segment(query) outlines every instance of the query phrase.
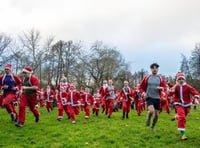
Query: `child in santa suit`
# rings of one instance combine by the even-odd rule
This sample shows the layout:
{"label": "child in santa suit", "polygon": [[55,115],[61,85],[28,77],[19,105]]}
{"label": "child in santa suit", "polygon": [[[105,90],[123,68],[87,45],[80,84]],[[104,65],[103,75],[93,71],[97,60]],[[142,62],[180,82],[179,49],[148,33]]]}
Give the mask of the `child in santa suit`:
{"label": "child in santa suit", "polygon": [[93,96],[89,93],[89,88],[85,88],[85,91],[83,95],[81,96],[83,101],[85,113],[85,117],[87,120],[90,116],[90,106],[92,106],[94,101],[94,100]]}
{"label": "child in santa suit", "polygon": [[16,92],[21,89],[21,82],[20,78],[16,75],[12,74],[11,71],[12,65],[8,64],[5,67],[5,75],[4,73],[1,77],[0,75],[0,88],[3,92],[3,94],[1,98],[1,105],[5,107],[7,111],[11,116],[11,120],[14,121],[17,119],[17,114],[15,112],[15,108],[13,108],[12,103],[14,100],[16,96]]}
{"label": "child in santa suit", "polygon": [[46,107],[48,112],[52,111],[53,107],[53,99],[55,98],[55,94],[53,90],[52,91],[49,84],[47,87],[47,89],[44,93],[44,100],[46,100]]}
{"label": "child in santa suit", "polygon": [[117,92],[115,86],[114,87],[113,82],[114,81],[110,80],[108,82],[108,87],[106,87],[105,91],[106,105],[106,116],[107,114],[109,119],[110,118],[112,114],[113,110],[113,107],[114,101],[116,98],[116,94]]}
{"label": "child in santa suit", "polygon": [[130,111],[131,107],[131,104],[133,93],[132,89],[127,85],[129,84],[128,81],[124,81],[124,88],[122,88],[119,94],[119,97],[122,101],[123,102],[122,107],[123,112],[122,119],[126,118],[125,117],[125,114],[127,119],[128,119],[128,115]]}
{"label": "child in santa suit", "polygon": [[70,101],[70,105],[68,107],[69,113],[70,111],[70,116],[72,123],[76,123],[75,116],[75,115],[79,115],[80,111],[79,112],[79,107],[81,103],[80,101],[81,99],[80,93],[76,90],[76,86],[75,83],[71,83],[70,86],[70,88],[68,94],[68,100]]}
{"label": "child in santa suit", "polygon": [[139,91],[140,84],[137,84],[137,87],[133,90],[133,94],[135,106],[137,111],[138,116],[142,115],[141,114],[141,113],[144,103],[142,99],[142,96],[140,90]]}
{"label": "child in santa suit", "polygon": [[98,116],[100,107],[100,102],[101,96],[99,92],[99,89],[95,95],[94,93],[94,97],[93,110],[93,115],[95,112],[96,116]]}
{"label": "child in santa suit", "polygon": [[169,95],[174,95],[174,103],[177,113],[177,117],[176,117],[178,121],[178,129],[180,132],[182,137],[181,138],[182,140],[186,140],[187,138],[185,134],[186,120],[186,118],[190,111],[190,108],[192,104],[191,94],[193,96],[199,97],[199,93],[192,87],[185,82],[185,77],[184,73],[178,73],[176,76],[177,83],[171,89]]}
{"label": "child in santa suit", "polygon": [[22,94],[19,106],[19,119],[17,123],[15,125],[18,127],[23,127],[23,126],[25,122],[25,108],[28,104],[35,117],[35,122],[37,122],[39,121],[39,117],[40,115],[38,111],[35,106],[36,106],[37,102],[37,95],[36,95],[39,84],[39,82],[38,78],[31,74],[34,73],[30,67],[24,67],[23,72],[24,78],[23,76],[22,83]]}
{"label": "child in santa suit", "polygon": [[103,82],[103,86],[100,87],[99,92],[101,96],[101,100],[102,108],[103,109],[102,112],[103,114],[106,108],[106,104],[105,91],[108,86],[107,81],[108,80],[104,80]]}
{"label": "child in santa suit", "polygon": [[38,91],[38,100],[40,104],[40,108],[43,108],[44,104],[44,89],[43,88],[39,89],[38,89],[37,93]]}
{"label": "child in santa suit", "polygon": [[56,95],[58,107],[58,115],[57,120],[60,121],[63,119],[63,107],[61,103],[61,96],[60,98],[61,93],[61,89],[66,91],[67,94],[69,91],[70,84],[67,82],[67,78],[66,77],[62,77],[61,81],[58,85],[56,89]]}
{"label": "child in santa suit", "polygon": [[166,110],[169,116],[170,112],[170,110],[168,101],[167,96],[168,96],[166,92],[162,91],[164,92],[161,92],[160,97],[160,113],[161,113],[163,109],[167,109]]}

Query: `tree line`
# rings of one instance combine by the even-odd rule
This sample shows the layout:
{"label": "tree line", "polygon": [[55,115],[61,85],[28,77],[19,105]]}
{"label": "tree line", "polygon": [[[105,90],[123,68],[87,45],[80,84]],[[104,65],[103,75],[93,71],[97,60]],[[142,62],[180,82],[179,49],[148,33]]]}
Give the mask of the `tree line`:
{"label": "tree line", "polygon": [[[4,65],[8,63],[13,65],[12,71],[20,76],[22,76],[21,72],[24,66],[30,66],[33,70],[35,75],[39,78],[40,82],[40,87],[44,87],[48,84],[54,84],[51,86],[56,86],[59,82],[62,76],[66,76],[69,82],[76,82],[78,89],[82,87],[89,87],[94,91],[102,85],[103,80],[113,79],[114,82],[118,90],[122,86],[124,80],[128,80],[131,87],[133,87],[142,80],[144,76],[148,73],[146,70],[142,69],[139,71],[132,73],[130,69],[130,65],[116,48],[106,45],[101,41],[96,41],[92,43],[90,47],[86,48],[81,41],[63,40],[56,40],[54,36],[51,36],[44,38],[39,31],[35,29],[31,29],[31,30],[23,32],[21,34],[14,38],[4,33],[0,33],[0,74],[4,73]],[[200,44],[197,44],[192,52],[191,57],[189,60],[182,53],[182,58],[180,70],[181,71],[187,74],[187,80],[199,89],[200,85],[192,82],[199,82],[200,78]],[[170,81],[175,81],[171,76]]]}

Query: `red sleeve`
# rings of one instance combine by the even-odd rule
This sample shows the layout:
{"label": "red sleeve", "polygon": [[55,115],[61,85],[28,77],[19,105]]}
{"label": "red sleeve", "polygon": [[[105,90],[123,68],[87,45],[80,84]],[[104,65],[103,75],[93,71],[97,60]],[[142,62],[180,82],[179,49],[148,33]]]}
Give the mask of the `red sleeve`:
{"label": "red sleeve", "polygon": [[170,87],[168,88],[172,88],[174,85],[173,84],[169,82],[169,83],[166,84]]}
{"label": "red sleeve", "polygon": [[56,88],[57,91],[61,90],[60,89],[60,83],[59,83]]}
{"label": "red sleeve", "polygon": [[91,100],[91,104],[93,104],[94,100],[94,98],[91,94],[90,96]]}
{"label": "red sleeve", "polygon": [[144,77],[140,84],[140,85],[139,89],[141,93],[145,92],[146,90],[147,85],[146,87],[147,84],[146,83],[146,78],[147,80],[148,75]]}
{"label": "red sleeve", "polygon": [[114,93],[117,94],[117,91],[115,85],[114,88]]}
{"label": "red sleeve", "polygon": [[0,90],[2,87],[2,82],[3,76],[4,75],[0,76]]}
{"label": "red sleeve", "polygon": [[194,96],[199,96],[200,94],[197,92],[198,91],[189,85],[188,86],[190,90],[190,94],[192,94]]}
{"label": "red sleeve", "polygon": [[55,97],[55,94],[53,90],[51,90],[52,95]]}
{"label": "red sleeve", "polygon": [[108,86],[105,90],[105,97],[109,96],[110,95],[108,91]]}
{"label": "red sleeve", "polygon": [[162,91],[166,92],[167,88],[166,84],[163,77],[160,77],[161,81],[161,82],[160,86],[163,87],[164,90]]}
{"label": "red sleeve", "polygon": [[80,93],[77,91],[76,95],[78,99],[77,101],[80,101],[81,99]]}
{"label": "red sleeve", "polygon": [[14,79],[15,79],[16,87],[18,87],[18,90],[20,90],[22,85],[22,81],[21,80],[17,75],[13,75]]}
{"label": "red sleeve", "polygon": [[47,96],[47,91],[45,91],[43,95],[44,97],[45,100]]}
{"label": "red sleeve", "polygon": [[39,86],[39,82],[38,78],[32,75],[30,79],[32,86],[37,86],[38,87]]}

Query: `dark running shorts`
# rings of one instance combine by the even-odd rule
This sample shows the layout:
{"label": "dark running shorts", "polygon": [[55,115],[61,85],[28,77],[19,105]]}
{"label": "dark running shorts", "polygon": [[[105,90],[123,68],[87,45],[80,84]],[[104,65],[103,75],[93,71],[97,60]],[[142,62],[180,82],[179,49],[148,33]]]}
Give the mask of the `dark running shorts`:
{"label": "dark running shorts", "polygon": [[155,110],[160,110],[160,99],[154,99],[149,97],[149,98],[146,99],[147,103],[147,106],[153,105]]}

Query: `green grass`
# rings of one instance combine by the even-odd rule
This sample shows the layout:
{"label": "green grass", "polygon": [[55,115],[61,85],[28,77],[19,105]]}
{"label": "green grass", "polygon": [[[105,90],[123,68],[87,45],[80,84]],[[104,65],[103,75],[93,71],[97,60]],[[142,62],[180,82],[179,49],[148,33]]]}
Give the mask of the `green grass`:
{"label": "green grass", "polygon": [[[171,116],[168,116],[164,111],[160,116],[155,133],[151,132],[150,128],[145,126],[146,111],[142,113],[142,116],[138,117],[136,114],[135,110],[131,111],[130,116],[128,120],[121,120],[121,111],[114,113],[111,119],[106,118],[106,116],[100,113],[99,118],[92,114],[90,119],[86,120],[83,112],[78,116],[76,116],[77,122],[75,125],[72,125],[65,115],[65,118],[60,122],[57,121],[57,109],[56,107],[53,112],[49,113],[48,114],[45,108],[41,108],[39,109],[41,116],[39,124],[34,122],[34,118],[32,113],[26,113],[26,122],[24,127],[20,129],[15,127],[14,124],[10,120],[10,116],[6,113],[5,109],[0,109],[0,147],[6,147],[10,148],[14,147],[22,147],[26,148],[31,147],[36,147],[40,148],[45,147],[51,148],[64,147],[68,148],[75,147],[115,147],[120,148],[127,147],[152,147],[156,148],[171,147],[181,148],[188,147],[200,147],[200,109],[195,110],[191,110],[191,114],[187,118],[187,128],[186,135],[190,138],[186,141],[181,141],[179,132],[177,130],[177,123],[175,120],[174,122],[170,121]],[[172,115],[175,113],[172,111]]]}

